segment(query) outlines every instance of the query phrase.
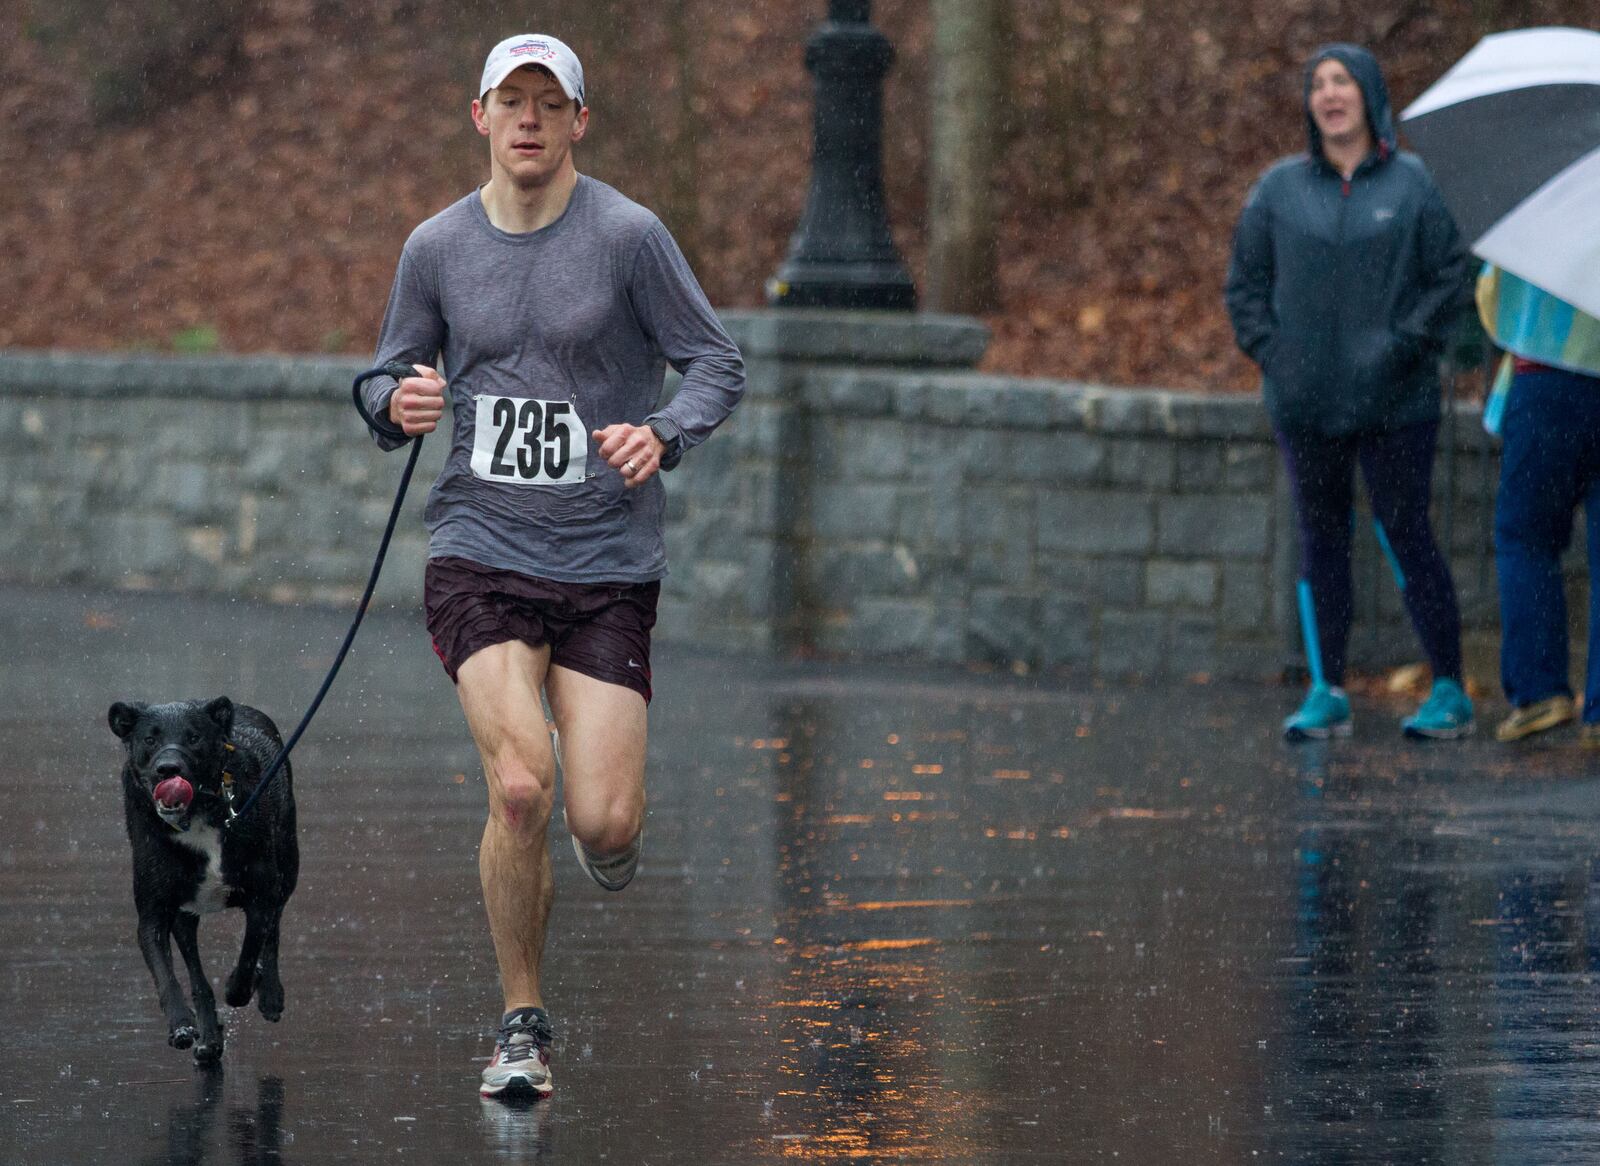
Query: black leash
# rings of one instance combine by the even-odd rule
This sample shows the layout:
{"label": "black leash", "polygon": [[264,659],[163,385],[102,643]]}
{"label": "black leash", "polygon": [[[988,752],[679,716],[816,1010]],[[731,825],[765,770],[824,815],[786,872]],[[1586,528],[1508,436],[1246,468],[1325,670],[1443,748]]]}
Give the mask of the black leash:
{"label": "black leash", "polygon": [[[354,619],[336,656],[313,701],[287,742],[267,768],[251,794],[237,811],[230,810],[227,827],[246,814],[280,770],[322,703],[343,663],[366,613],[391,541],[422,445],[422,434],[411,439],[411,452],[401,477],[384,533]],[[384,366],[363,371],[355,379],[351,390],[356,408],[367,424],[375,429],[380,428],[366,407],[361,389],[366,381],[379,376],[389,376],[398,379],[417,376],[414,366],[401,362],[390,362]]]}

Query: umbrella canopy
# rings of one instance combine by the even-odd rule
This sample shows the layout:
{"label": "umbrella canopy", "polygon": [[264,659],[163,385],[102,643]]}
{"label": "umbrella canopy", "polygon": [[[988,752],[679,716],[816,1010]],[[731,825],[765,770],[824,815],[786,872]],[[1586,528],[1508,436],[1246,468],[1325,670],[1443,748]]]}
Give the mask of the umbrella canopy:
{"label": "umbrella canopy", "polygon": [[1600,315],[1600,74],[1600,33],[1570,28],[1538,28],[1487,36],[1402,113],[1402,126],[1411,144],[1423,156],[1474,253],[1594,315]]}

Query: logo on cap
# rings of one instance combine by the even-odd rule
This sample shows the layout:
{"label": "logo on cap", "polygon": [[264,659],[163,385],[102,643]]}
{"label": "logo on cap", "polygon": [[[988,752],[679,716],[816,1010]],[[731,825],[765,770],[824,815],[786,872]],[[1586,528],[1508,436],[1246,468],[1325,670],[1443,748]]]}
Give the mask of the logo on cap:
{"label": "logo on cap", "polygon": [[516,57],[524,56],[542,60],[554,59],[557,55],[555,50],[548,42],[541,40],[531,40],[512,47],[509,51],[509,55]]}

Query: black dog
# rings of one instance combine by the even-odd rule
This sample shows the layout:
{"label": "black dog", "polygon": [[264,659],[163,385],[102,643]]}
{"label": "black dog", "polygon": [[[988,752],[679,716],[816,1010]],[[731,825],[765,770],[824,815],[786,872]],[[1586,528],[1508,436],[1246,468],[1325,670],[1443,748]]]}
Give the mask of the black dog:
{"label": "black dog", "polygon": [[[213,700],[150,705],[118,702],[107,713],[111,729],[124,743],[128,757],[122,772],[127,832],[131,843],[139,947],[154,979],[173,1048],[193,1047],[196,1061],[213,1063],[223,1055],[223,1035],[211,986],[202,967],[197,943],[198,915],[233,907],[244,909],[246,922],[238,963],[227,979],[224,997],[229,1006],[243,1007],[255,993],[264,1019],[278,1021],[285,1003],[277,967],[281,912],[296,886],[299,861],[291,776],[288,761],[246,814],[229,822],[235,805],[242,806],[283,744],[276,726],[264,713],[221,697]],[[187,968],[199,1022],[185,1001],[174,973],[168,935],[175,938]]]}

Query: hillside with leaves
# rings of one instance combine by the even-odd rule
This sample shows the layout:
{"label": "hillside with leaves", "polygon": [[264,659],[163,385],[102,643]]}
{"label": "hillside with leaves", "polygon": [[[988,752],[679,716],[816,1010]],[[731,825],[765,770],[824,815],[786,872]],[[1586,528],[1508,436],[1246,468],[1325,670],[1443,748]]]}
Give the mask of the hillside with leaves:
{"label": "hillside with leaves", "polygon": [[[8,83],[0,92],[0,347],[363,354],[371,349],[400,246],[413,226],[487,178],[486,150],[467,117],[484,51],[499,37],[524,29],[523,8],[498,1],[356,0],[139,0],[91,7],[87,0],[16,0],[1,51]],[[1398,110],[1487,31],[1594,19],[1590,0],[1010,0],[1005,99],[992,115],[1006,148],[993,184],[1000,225],[1001,309],[987,319],[996,334],[986,368],[1125,385],[1249,389],[1255,374],[1234,349],[1219,295],[1233,223],[1249,183],[1272,158],[1303,146],[1299,66],[1313,45],[1338,38],[1368,44],[1384,62]],[[716,305],[758,306],[801,213],[809,177],[811,82],[802,65],[803,44],[827,10],[822,1],[557,0],[542,7],[541,29],[566,38],[585,61],[593,120],[578,166],[656,210],[680,239]],[[929,15],[923,0],[878,0],[873,17],[898,52],[886,85],[885,170],[894,236],[914,274],[921,276],[926,244]]]}

